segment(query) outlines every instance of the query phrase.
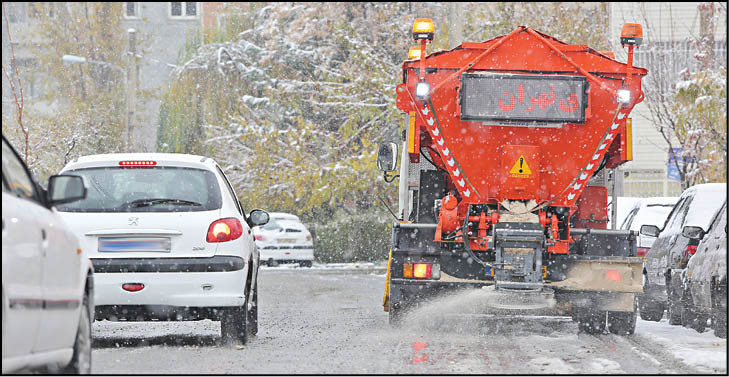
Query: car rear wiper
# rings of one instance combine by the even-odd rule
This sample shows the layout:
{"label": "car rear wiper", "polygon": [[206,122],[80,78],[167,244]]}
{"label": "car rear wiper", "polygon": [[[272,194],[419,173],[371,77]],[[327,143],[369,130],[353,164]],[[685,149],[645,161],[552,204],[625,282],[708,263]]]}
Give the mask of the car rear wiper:
{"label": "car rear wiper", "polygon": [[196,202],[179,199],[171,199],[155,198],[153,199],[141,199],[135,200],[129,203],[129,208],[136,208],[150,206],[158,204],[175,204],[195,206],[202,206],[202,204]]}

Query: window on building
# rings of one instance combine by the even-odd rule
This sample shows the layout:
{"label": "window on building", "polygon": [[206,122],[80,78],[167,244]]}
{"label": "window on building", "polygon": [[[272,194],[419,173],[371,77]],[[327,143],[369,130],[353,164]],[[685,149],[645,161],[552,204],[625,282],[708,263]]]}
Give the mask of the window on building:
{"label": "window on building", "polygon": [[194,18],[198,16],[198,2],[170,2],[170,16],[174,18]]}
{"label": "window on building", "polygon": [[138,18],[139,15],[138,10],[138,2],[125,2],[127,3],[123,3],[124,10],[124,14],[125,18]]}
{"label": "window on building", "polygon": [[20,23],[25,22],[25,14],[22,3],[14,2],[4,2],[7,17],[9,23]]}
{"label": "window on building", "polygon": [[55,18],[55,3],[37,2],[28,2],[28,14],[29,18],[38,18],[42,15],[46,15],[51,18]]}

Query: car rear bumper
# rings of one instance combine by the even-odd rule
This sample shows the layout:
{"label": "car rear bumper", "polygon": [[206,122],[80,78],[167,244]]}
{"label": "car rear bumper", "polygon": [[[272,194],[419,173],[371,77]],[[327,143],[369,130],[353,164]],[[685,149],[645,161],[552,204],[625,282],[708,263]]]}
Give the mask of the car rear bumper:
{"label": "car rear bumper", "polygon": [[[248,268],[241,258],[229,257],[239,259],[239,263],[233,259],[210,264],[211,258],[179,258],[164,260],[120,259],[102,262],[95,260],[95,289],[94,298],[96,306],[117,305],[159,305],[175,307],[226,307],[243,305],[245,300],[245,284]],[[128,283],[144,283],[144,288],[136,293],[123,290],[122,285]],[[174,263],[174,259],[185,259],[184,263]],[[214,270],[206,272],[196,272],[206,268]]]}
{"label": "car rear bumper", "polygon": [[261,261],[267,261],[270,259],[281,262],[282,261],[313,261],[313,249],[259,249]]}

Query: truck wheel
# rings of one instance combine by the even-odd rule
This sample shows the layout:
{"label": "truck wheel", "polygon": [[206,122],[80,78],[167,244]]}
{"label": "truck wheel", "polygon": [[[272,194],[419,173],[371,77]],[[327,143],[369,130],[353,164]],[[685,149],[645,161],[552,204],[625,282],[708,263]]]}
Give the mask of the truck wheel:
{"label": "truck wheel", "polygon": [[605,329],[606,321],[606,312],[591,312],[583,314],[577,318],[579,332],[583,332],[585,333],[594,335],[603,333]]}
{"label": "truck wheel", "polygon": [[224,342],[233,342],[244,346],[247,343],[250,330],[248,320],[247,322],[248,313],[246,313],[247,302],[241,307],[224,308],[221,320],[221,336]]}
{"label": "truck wheel", "polygon": [[653,321],[658,322],[662,319],[664,312],[664,308],[661,303],[653,302],[647,299],[639,299],[639,311],[641,319],[648,321]]}
{"label": "truck wheel", "polygon": [[607,317],[607,324],[609,332],[614,334],[623,336],[630,335],[634,334],[637,318],[637,312],[608,312]]}
{"label": "truck wheel", "polygon": [[83,301],[83,305],[80,312],[80,316],[78,328],[73,348],[73,355],[71,361],[63,370],[63,374],[89,374],[91,370],[91,325],[88,298],[87,294],[84,294]]}
{"label": "truck wheel", "polygon": [[668,302],[668,311],[669,324],[674,325],[681,325],[682,323],[681,319],[683,310],[683,307],[680,302],[677,302],[669,297]]}

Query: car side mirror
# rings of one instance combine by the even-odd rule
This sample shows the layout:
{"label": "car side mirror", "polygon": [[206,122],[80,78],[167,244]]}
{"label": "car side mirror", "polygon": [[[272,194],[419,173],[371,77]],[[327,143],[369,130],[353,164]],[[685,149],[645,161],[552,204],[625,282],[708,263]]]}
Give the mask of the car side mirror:
{"label": "car side mirror", "polygon": [[656,237],[660,234],[660,230],[657,226],[653,225],[642,225],[640,229],[640,234],[649,236]]}
{"label": "car side mirror", "polygon": [[73,175],[54,175],[49,178],[46,203],[47,201],[48,208],[61,204],[69,203],[84,199],[87,195],[87,189],[82,177]]}
{"label": "car side mirror", "polygon": [[699,240],[703,239],[705,232],[701,227],[693,226],[685,226],[682,230],[682,236],[690,239],[694,239]]}
{"label": "car side mirror", "polygon": [[384,172],[391,172],[396,170],[398,149],[397,144],[393,142],[386,142],[380,144],[378,150],[377,165],[378,169]]}
{"label": "car side mirror", "polygon": [[252,226],[261,226],[265,225],[269,222],[270,216],[265,210],[255,209],[250,212],[249,219]]}

